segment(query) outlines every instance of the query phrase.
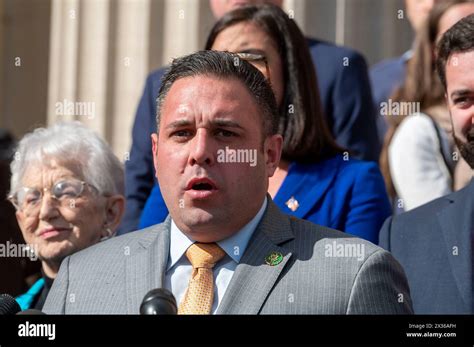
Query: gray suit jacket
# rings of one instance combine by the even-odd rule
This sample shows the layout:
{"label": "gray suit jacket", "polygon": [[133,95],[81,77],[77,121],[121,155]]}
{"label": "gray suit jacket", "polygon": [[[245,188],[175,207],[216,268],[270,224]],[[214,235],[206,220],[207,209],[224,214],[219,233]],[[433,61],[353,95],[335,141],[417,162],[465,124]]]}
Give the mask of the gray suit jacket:
{"label": "gray suit jacket", "polygon": [[[223,314],[412,314],[412,307],[407,281],[402,268],[388,252],[366,241],[283,214],[270,199],[267,209],[235,271],[217,312]],[[64,259],[57,277],[47,299],[43,311],[48,314],[138,314],[142,299],[149,290],[162,287],[168,258],[170,237],[170,216],[164,223],[118,237],[93,246]],[[284,258],[279,264],[272,266],[266,264],[265,257],[272,252],[280,252]]]}

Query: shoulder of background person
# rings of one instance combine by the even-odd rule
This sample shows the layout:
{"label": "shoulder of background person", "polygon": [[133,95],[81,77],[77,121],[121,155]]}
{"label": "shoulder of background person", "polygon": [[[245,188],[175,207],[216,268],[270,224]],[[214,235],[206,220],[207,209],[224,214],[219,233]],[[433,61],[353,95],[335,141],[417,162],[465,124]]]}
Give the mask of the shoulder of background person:
{"label": "shoulder of background person", "polygon": [[362,54],[353,49],[348,47],[335,44],[327,41],[311,38],[307,38],[308,45],[311,52],[316,53],[316,52],[321,53],[323,52],[332,57],[336,56],[337,57],[346,57],[351,58],[355,57],[362,58]]}
{"label": "shoulder of background person", "polygon": [[169,67],[165,66],[155,70],[151,71],[147,77],[146,83],[147,85],[151,85],[153,89],[153,91],[158,91],[159,87],[161,86],[161,82],[163,77],[168,70]]}
{"label": "shoulder of background person", "polygon": [[402,55],[397,57],[383,60],[373,65],[370,69],[370,73],[371,77],[378,75],[390,75],[395,74],[404,73],[406,68],[406,58]]}
{"label": "shoulder of background person", "polygon": [[356,176],[361,173],[365,173],[374,169],[378,170],[378,166],[376,162],[361,160],[349,155],[342,154],[338,154],[334,156],[324,160],[319,163],[313,165],[333,166],[338,176]]}
{"label": "shoulder of background person", "polygon": [[418,113],[412,114],[405,118],[398,127],[393,137],[390,147],[393,145],[401,145],[401,147],[405,147],[406,144],[410,144],[417,143],[415,144],[424,143],[429,137],[435,141],[437,137],[436,133],[436,129],[434,124],[431,118],[426,113]]}
{"label": "shoulder of background person", "polygon": [[392,216],[391,224],[392,234],[399,234],[403,239],[404,235],[408,235],[420,232],[426,236],[424,233],[431,233],[433,227],[432,223],[436,223],[436,218],[432,218],[435,216],[442,210],[457,200],[466,200],[467,205],[469,199],[473,200],[469,193],[469,191],[474,183],[471,181],[468,185],[461,190],[444,196],[418,207],[393,217]]}

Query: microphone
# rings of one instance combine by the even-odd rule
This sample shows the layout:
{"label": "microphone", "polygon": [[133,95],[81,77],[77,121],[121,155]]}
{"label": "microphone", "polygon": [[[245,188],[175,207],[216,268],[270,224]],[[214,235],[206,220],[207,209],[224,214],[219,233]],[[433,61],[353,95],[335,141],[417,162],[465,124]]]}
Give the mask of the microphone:
{"label": "microphone", "polygon": [[0,294],[0,315],[15,315],[16,313],[21,311],[21,308],[17,302],[11,295],[7,294]]}
{"label": "microphone", "polygon": [[140,306],[140,315],[177,315],[177,306],[176,301],[172,293],[166,289],[162,288],[158,288],[150,291],[146,294]]}
{"label": "microphone", "polygon": [[26,309],[28,310],[21,311],[15,314],[18,315],[46,315],[45,313],[39,310],[35,309]]}

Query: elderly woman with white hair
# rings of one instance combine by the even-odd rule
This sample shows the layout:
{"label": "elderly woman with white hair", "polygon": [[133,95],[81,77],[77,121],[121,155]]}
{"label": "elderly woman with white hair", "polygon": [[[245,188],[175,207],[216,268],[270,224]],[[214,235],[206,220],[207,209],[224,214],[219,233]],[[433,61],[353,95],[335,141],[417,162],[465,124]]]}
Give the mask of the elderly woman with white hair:
{"label": "elderly woman with white hair", "polygon": [[34,250],[42,264],[42,277],[27,292],[16,299],[23,310],[28,308],[41,309],[54,279],[58,273],[62,260],[68,256],[114,235],[124,211],[124,201],[123,166],[107,144],[96,134],[79,122],[65,122],[53,125],[48,128],[39,128],[28,134],[19,142],[15,158],[11,164],[11,181],[9,198],[16,208],[16,216],[25,241]]}

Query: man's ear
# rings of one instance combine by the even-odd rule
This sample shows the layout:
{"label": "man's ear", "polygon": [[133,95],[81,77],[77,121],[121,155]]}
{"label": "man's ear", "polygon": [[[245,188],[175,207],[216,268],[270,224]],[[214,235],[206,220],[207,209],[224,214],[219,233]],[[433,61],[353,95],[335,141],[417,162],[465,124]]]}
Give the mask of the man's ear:
{"label": "man's ear", "polygon": [[157,133],[153,133],[152,135],[151,133],[152,147],[153,160],[155,171],[155,177],[156,175],[158,166],[157,163],[157,159],[158,141],[158,137]]}
{"label": "man's ear", "polygon": [[[114,234],[120,223],[125,210],[125,199],[123,195],[118,194],[105,198],[107,199],[105,209],[105,223],[106,227],[112,231],[112,234]],[[112,236],[110,235],[103,235],[106,236]]]}
{"label": "man's ear", "polygon": [[266,164],[268,175],[268,177],[272,177],[278,166],[281,158],[282,150],[283,139],[281,135],[275,134],[266,138],[264,145],[264,152]]}

